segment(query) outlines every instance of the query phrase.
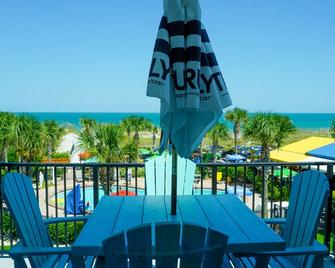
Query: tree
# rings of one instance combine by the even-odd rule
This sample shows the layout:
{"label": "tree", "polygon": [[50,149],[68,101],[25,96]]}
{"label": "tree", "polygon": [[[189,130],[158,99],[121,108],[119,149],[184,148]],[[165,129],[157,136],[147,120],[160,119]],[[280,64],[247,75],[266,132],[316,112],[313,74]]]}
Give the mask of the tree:
{"label": "tree", "polygon": [[[97,158],[101,162],[107,163],[124,162],[133,161],[137,159],[138,155],[138,147],[135,141],[126,137],[124,133],[124,129],[119,125],[113,124],[102,124],[94,123],[88,128],[84,128],[81,132],[79,138],[79,144],[80,148],[81,148]],[[100,182],[106,193],[108,193],[110,189],[106,188],[108,184],[112,187],[114,180],[114,171],[111,175],[112,179],[112,184],[107,182],[107,170],[103,168],[100,168],[100,177],[99,175]]]}
{"label": "tree", "polygon": [[157,134],[159,130],[159,129],[156,125],[152,124],[151,130],[152,134],[152,140],[153,146],[155,149],[156,145],[156,142]]}
{"label": "tree", "polygon": [[133,130],[132,119],[132,117],[128,117],[124,119],[121,122],[122,127],[124,128],[127,133],[129,139],[131,135],[131,131]]}
{"label": "tree", "polygon": [[23,159],[29,162],[33,161],[37,161],[38,158],[42,156],[44,150],[43,137],[43,128],[41,122],[34,117],[29,115],[19,115],[14,122],[13,130],[14,136],[15,149],[17,154],[19,158],[19,163]]}
{"label": "tree", "polygon": [[120,125],[112,124],[95,124],[90,131],[85,132],[81,132],[79,139],[79,146],[83,149],[88,152],[92,155],[96,156],[100,162],[110,163],[121,162],[133,161],[137,159],[138,151],[136,146],[133,140],[129,140],[124,134],[122,127]]}
{"label": "tree", "polygon": [[[244,127],[244,135],[252,139],[257,142],[262,146],[261,155],[261,162],[270,162],[270,153],[271,147],[276,147],[280,146],[290,133],[294,132],[295,128],[291,120],[286,116],[281,115],[274,113],[257,113],[249,118]],[[268,180],[270,173],[270,168],[265,166],[264,173],[264,181],[263,198],[262,211],[264,216],[267,216],[268,186]]]}
{"label": "tree", "polygon": [[216,156],[218,145],[219,147],[219,141],[220,139],[224,139],[229,137],[229,131],[227,126],[223,123],[216,123],[213,128],[209,131],[207,135],[211,138],[212,142],[212,151],[214,159],[213,161],[216,162],[217,160],[217,156]]}
{"label": "tree", "polygon": [[47,121],[43,122],[43,134],[45,145],[46,145],[49,162],[50,162],[51,158],[51,154],[55,151],[56,146],[58,145],[65,131],[63,127],[59,125],[56,121],[52,120],[51,121]]}
{"label": "tree", "polygon": [[282,146],[284,141],[288,136],[290,134],[296,131],[296,130],[293,123],[290,119],[289,117],[278,114],[274,114],[274,119],[278,128],[278,130],[275,137],[275,142],[276,148],[278,148]]}
{"label": "tree", "polygon": [[236,107],[232,110],[227,111],[225,115],[225,119],[233,123],[234,140],[235,146],[235,152],[237,155],[237,150],[238,140],[240,139],[241,125],[245,123],[248,117],[248,115],[247,111]]}
{"label": "tree", "polygon": [[80,120],[81,130],[85,129],[89,129],[93,127],[97,124],[96,120],[89,118],[80,118]]}
{"label": "tree", "polygon": [[146,129],[150,129],[150,127],[152,123],[148,120],[143,117],[139,116],[131,116],[122,120],[121,124],[124,128],[126,131],[128,135],[129,138],[130,136],[130,132],[133,131],[134,131],[134,139],[137,144],[139,144],[139,131]]}
{"label": "tree", "polygon": [[334,119],[331,123],[330,131],[331,137],[335,139],[335,121]]}
{"label": "tree", "polygon": [[5,161],[3,162],[7,162],[8,152],[9,149],[11,144],[12,144],[14,139],[14,135],[13,128],[15,120],[15,116],[13,113],[5,112],[0,112],[0,162]]}

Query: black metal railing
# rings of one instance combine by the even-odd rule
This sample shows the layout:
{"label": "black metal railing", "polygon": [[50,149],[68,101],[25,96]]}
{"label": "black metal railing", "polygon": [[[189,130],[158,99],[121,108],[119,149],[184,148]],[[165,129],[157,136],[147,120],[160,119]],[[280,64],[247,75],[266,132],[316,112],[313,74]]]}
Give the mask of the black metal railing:
{"label": "black metal railing", "polygon": [[[92,212],[103,195],[146,195],[144,163],[96,164],[61,164],[21,163],[0,163],[0,169],[1,179],[6,172],[19,172],[24,173],[31,177],[42,215],[47,218],[54,217],[67,217],[88,214]],[[196,170],[193,194],[225,194],[230,193],[238,195],[245,204],[261,217],[285,217],[292,180],[296,172],[312,169],[320,170],[326,174],[329,179],[332,194],[334,187],[334,172],[335,162],[282,163],[255,163],[220,163],[198,164]],[[0,253],[6,253],[12,245],[16,243],[17,237],[12,219],[6,207],[0,190]],[[327,207],[324,212],[320,224],[318,239],[329,247],[331,255],[334,255],[334,209],[331,195],[327,203]],[[57,245],[70,244],[76,237],[82,227],[81,223],[56,225],[49,229],[53,240]],[[74,202],[73,215],[69,214],[65,206],[70,191],[74,189],[77,185],[81,186],[80,192],[84,207],[80,211]],[[74,201],[79,192],[73,191]]]}

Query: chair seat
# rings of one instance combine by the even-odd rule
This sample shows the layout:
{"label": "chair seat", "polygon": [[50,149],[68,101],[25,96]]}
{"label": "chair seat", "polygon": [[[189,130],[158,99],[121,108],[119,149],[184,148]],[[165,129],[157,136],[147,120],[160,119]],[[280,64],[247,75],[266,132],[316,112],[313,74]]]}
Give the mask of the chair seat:
{"label": "chair seat", "polygon": [[[69,260],[70,258],[70,256],[68,255],[52,255],[54,256],[50,256],[50,258],[44,263],[42,267],[45,268],[52,268],[56,267],[58,268],[69,267],[69,268],[73,266],[69,266],[70,264]],[[69,265],[67,265],[68,263]]]}
{"label": "chair seat", "polygon": [[[251,268],[255,267],[256,262],[256,258],[254,257],[237,257],[229,253],[228,257],[236,268]],[[296,266],[292,264],[289,260],[284,257],[271,257],[270,261],[269,262],[269,267],[274,268],[292,268],[296,267]]]}
{"label": "chair seat", "polygon": [[289,260],[284,257],[273,257],[270,259],[270,263],[269,263],[272,268],[285,268],[283,267],[292,268],[296,266],[292,264]]}

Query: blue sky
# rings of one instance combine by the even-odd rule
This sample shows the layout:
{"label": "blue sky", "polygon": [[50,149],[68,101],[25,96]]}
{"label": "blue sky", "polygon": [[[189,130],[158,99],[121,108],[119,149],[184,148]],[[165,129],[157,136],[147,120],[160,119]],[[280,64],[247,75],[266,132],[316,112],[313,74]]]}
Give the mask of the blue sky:
{"label": "blue sky", "polygon": [[[145,96],[147,78],[154,42],[162,11],[162,2],[158,0],[128,1],[50,0],[35,0],[9,1],[1,0],[0,8],[0,110],[17,111],[43,111],[134,112],[159,112],[159,100]],[[335,1],[331,0],[206,0],[201,0],[202,20],[206,27],[233,101],[234,105],[253,111],[302,112],[335,112]]]}

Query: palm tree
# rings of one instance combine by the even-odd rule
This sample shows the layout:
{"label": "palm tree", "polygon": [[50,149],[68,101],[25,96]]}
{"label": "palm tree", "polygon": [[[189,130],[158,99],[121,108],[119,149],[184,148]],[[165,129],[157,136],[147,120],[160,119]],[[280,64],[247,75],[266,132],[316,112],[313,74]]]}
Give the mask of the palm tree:
{"label": "palm tree", "polygon": [[153,148],[157,147],[156,146],[156,142],[157,134],[159,130],[159,129],[156,125],[152,124],[151,130],[152,134],[152,138]]}
{"label": "palm tree", "polygon": [[43,140],[43,130],[41,122],[34,117],[29,115],[24,114],[17,117],[15,121],[13,130],[15,143],[15,147],[17,154],[19,158],[19,163],[23,158],[27,161],[36,161],[38,157],[42,156],[44,147]]}
{"label": "palm tree", "polygon": [[[135,141],[126,137],[124,133],[124,129],[119,125],[113,124],[93,124],[89,129],[85,129],[80,133],[79,140],[79,144],[80,148],[81,148],[97,158],[101,162],[107,163],[124,162],[133,161],[137,159],[138,153],[138,147]],[[108,183],[107,180],[107,170],[101,167],[99,179],[101,184],[104,189],[105,193],[108,193],[110,189],[107,188]],[[114,171],[111,174],[112,179],[112,183],[109,185],[112,186],[114,181]]]}
{"label": "palm tree", "polygon": [[335,120],[333,120],[331,124],[330,131],[331,137],[335,139]]}
{"label": "palm tree", "polygon": [[151,123],[151,122],[143,117],[133,116],[132,119],[133,129],[135,133],[134,134],[134,139],[137,144],[139,144],[139,131],[143,130],[147,130],[150,127]]}
{"label": "palm tree", "polygon": [[117,162],[121,162],[132,161],[136,160],[138,154],[136,145],[133,140],[129,140],[124,134],[122,127],[120,125],[112,124],[97,124],[88,132],[81,132],[79,139],[79,146],[83,149],[88,152],[92,155],[96,156],[100,162],[110,163]]}
{"label": "palm tree", "polygon": [[95,125],[97,124],[96,120],[89,118],[80,118],[80,123],[82,130],[83,128],[87,129],[91,128]]}
{"label": "palm tree", "polygon": [[[294,132],[295,128],[291,120],[286,116],[281,115],[274,113],[257,113],[249,118],[247,122],[244,127],[244,135],[252,139],[257,142],[262,146],[261,155],[261,162],[270,162],[270,153],[271,147],[276,147],[280,146],[290,133]],[[268,180],[270,173],[269,167],[265,167],[264,174],[265,178],[265,186],[263,190],[263,197],[262,212],[264,216],[267,216],[268,187]]]}
{"label": "palm tree", "polygon": [[225,119],[233,123],[234,140],[235,144],[235,152],[237,155],[237,150],[238,140],[240,139],[241,125],[245,123],[247,119],[248,115],[247,111],[236,107],[232,110],[227,111],[225,115]]}
{"label": "palm tree", "polygon": [[15,116],[13,113],[5,112],[0,112],[0,162],[5,161],[3,162],[7,162],[8,151],[10,147],[10,146],[13,142],[14,137],[13,128],[15,120]]}
{"label": "palm tree", "polygon": [[121,122],[122,127],[124,128],[127,133],[128,137],[129,138],[130,138],[131,132],[133,129],[132,121],[132,117],[128,117],[124,119]]}
{"label": "palm tree", "polygon": [[54,152],[56,147],[59,143],[65,131],[63,127],[59,125],[56,121],[52,120],[50,121],[44,121],[43,126],[43,135],[45,144],[47,148],[48,157],[49,163],[51,159],[51,154]]}
{"label": "palm tree", "polygon": [[220,139],[224,139],[229,137],[229,131],[227,126],[223,123],[217,123],[208,133],[207,135],[211,138],[212,142],[212,151],[214,159],[213,161],[216,162],[217,160],[217,156],[216,156],[218,145],[219,147],[219,141]]}
{"label": "palm tree", "polygon": [[122,120],[121,124],[124,128],[126,131],[128,135],[129,138],[130,136],[130,132],[133,131],[134,131],[134,139],[137,144],[139,144],[139,131],[147,129],[150,129],[151,123],[152,125],[151,121],[148,120],[141,116],[131,116]]}

